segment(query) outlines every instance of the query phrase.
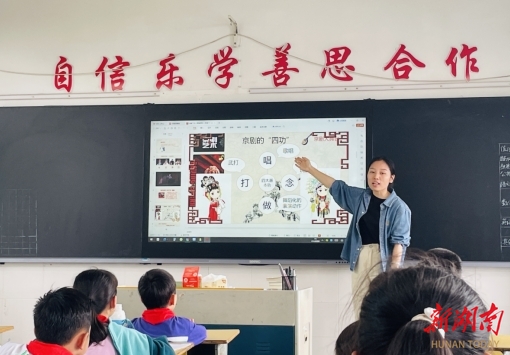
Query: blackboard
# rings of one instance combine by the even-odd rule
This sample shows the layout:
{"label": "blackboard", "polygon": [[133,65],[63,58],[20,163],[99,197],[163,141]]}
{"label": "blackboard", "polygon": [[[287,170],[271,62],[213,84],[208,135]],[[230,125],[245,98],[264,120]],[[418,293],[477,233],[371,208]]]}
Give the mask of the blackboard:
{"label": "blackboard", "polygon": [[[424,249],[443,247],[456,251],[465,261],[510,261],[510,223],[510,206],[503,205],[510,200],[510,189],[505,190],[506,182],[510,188],[510,152],[503,151],[510,146],[510,98],[467,98],[463,99],[377,100],[325,102],[244,103],[230,104],[36,107],[0,108],[0,258],[163,258],[177,256],[158,248],[147,248],[143,201],[144,195],[144,153],[148,122],[158,120],[270,118],[329,117],[367,117],[370,140],[368,156],[385,155],[395,160],[397,170],[395,189],[412,210],[412,246]],[[237,258],[249,255],[254,249],[240,244],[213,250],[183,246],[178,251],[181,258]],[[295,259],[338,259],[342,247],[329,245],[327,251],[293,248]],[[265,248],[254,257],[260,259],[278,259],[274,248]]]}
{"label": "blackboard", "polygon": [[408,203],[412,211],[412,245],[424,249],[441,246],[456,251],[465,261],[510,261],[509,228],[501,226],[505,216],[510,216],[510,209],[501,205],[508,191],[502,190],[499,184],[509,180],[501,176],[506,171],[501,169],[500,143],[510,143],[510,98],[467,98],[462,99],[407,100],[378,101],[373,103],[373,115],[371,119],[373,138],[373,155],[389,155],[397,164],[396,192]]}
{"label": "blackboard", "polygon": [[125,258],[140,257],[141,249],[144,120],[142,106],[88,106],[84,107],[44,107],[0,108],[0,257],[37,257],[41,258],[54,257],[78,258],[109,257]]}

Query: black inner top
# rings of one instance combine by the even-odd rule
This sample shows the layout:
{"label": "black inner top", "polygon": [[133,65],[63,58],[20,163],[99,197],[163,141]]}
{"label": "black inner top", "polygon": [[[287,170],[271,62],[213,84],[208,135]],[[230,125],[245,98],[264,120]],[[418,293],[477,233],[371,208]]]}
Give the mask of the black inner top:
{"label": "black inner top", "polygon": [[362,245],[371,244],[379,244],[379,230],[380,210],[380,206],[386,199],[381,199],[372,195],[367,212],[362,216],[359,222],[359,228],[362,240]]}

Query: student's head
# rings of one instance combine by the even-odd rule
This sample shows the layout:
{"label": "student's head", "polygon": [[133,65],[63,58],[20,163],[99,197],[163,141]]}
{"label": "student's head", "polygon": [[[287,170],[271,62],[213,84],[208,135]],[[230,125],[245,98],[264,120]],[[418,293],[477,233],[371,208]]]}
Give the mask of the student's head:
{"label": "student's head", "polygon": [[145,273],[140,279],[138,285],[138,289],[142,302],[147,309],[166,308],[174,309],[176,302],[176,283],[172,275],[166,271],[161,269],[152,269]]}
{"label": "student's head", "polygon": [[375,192],[379,192],[386,191],[393,192],[393,182],[395,178],[395,164],[389,158],[382,156],[373,158],[369,165],[369,168],[367,174],[367,179],[368,185],[371,190]]}
{"label": "student's head", "polygon": [[357,338],[358,340],[357,334],[359,325],[359,321],[355,321],[348,326],[341,332],[336,341],[335,348],[335,355],[351,355],[353,351],[355,351],[357,347]]}
{"label": "student's head", "polygon": [[91,303],[88,297],[79,291],[71,288],[62,288],[55,291],[50,291],[40,298],[36,304],[33,312],[34,320],[34,331],[36,339],[44,343],[60,345],[75,355],[80,355],[84,354],[88,348],[92,314]]}
{"label": "student's head", "polygon": [[94,316],[92,320],[92,325],[90,339],[90,343],[98,343],[105,339],[108,335],[107,324],[101,322],[97,316],[102,315],[108,318],[114,313],[117,300],[117,290],[118,282],[115,276],[109,271],[97,269],[91,269],[81,272],[74,280],[73,288],[77,289],[91,299]]}
{"label": "student's head", "polygon": [[428,253],[435,257],[438,263],[439,264],[454,273],[458,276],[461,276],[462,270],[462,261],[459,255],[452,251],[444,248],[433,248],[428,251]]}
{"label": "student's head", "polygon": [[[457,327],[454,331],[452,327],[456,319],[455,311],[463,312],[465,306],[469,310],[477,309],[476,325],[481,324],[482,318],[479,316],[487,310],[479,296],[468,284],[458,277],[444,269],[422,265],[390,271],[377,275],[362,303],[358,333],[358,355],[392,354],[396,355],[413,354],[439,354],[472,355],[485,353],[483,348],[448,348],[432,345],[443,344],[443,340],[465,344],[470,342],[481,341],[488,342],[490,332],[477,328],[473,331],[471,327]],[[423,330],[432,324],[425,320],[411,320],[417,316],[424,313],[425,307],[437,308],[437,304],[444,309],[441,314],[450,308],[453,315],[447,318],[448,328],[444,337],[437,331],[428,333]]]}

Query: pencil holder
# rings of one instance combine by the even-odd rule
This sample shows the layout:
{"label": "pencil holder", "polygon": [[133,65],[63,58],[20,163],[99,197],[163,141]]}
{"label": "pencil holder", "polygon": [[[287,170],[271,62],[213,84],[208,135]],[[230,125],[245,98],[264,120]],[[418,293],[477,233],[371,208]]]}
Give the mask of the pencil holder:
{"label": "pencil holder", "polygon": [[282,276],[282,290],[297,290],[296,283],[296,276]]}

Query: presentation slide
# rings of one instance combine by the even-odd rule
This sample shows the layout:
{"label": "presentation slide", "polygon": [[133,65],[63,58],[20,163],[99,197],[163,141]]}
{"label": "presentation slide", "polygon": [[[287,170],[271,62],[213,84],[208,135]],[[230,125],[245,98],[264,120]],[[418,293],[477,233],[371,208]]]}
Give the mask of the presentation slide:
{"label": "presentation slide", "polygon": [[366,119],[362,117],[346,118],[279,119],[204,121],[155,121],[151,123],[150,144],[148,234],[149,242],[208,243],[226,242],[231,243],[318,243],[343,243],[352,216],[336,204],[328,189],[308,173],[299,170],[294,163],[294,158],[300,156],[309,158],[313,165],[321,171],[352,186],[365,187],[366,143]]}

